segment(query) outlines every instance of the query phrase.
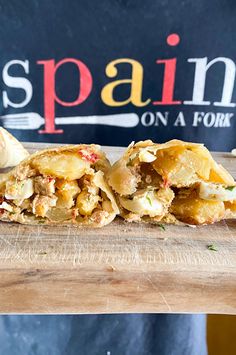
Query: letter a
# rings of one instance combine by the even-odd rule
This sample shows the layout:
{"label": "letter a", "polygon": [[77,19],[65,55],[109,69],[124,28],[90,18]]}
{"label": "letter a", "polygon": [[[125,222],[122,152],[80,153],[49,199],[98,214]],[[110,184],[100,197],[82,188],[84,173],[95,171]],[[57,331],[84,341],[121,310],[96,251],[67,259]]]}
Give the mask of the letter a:
{"label": "letter a", "polygon": [[[151,101],[148,98],[144,103],[142,100],[143,71],[142,65],[138,62],[134,60],[127,58],[120,58],[122,59],[117,59],[109,63],[106,68],[106,75],[111,78],[117,77],[118,72],[117,65],[123,63],[129,63],[132,67],[132,72],[131,79],[123,79],[114,81],[109,83],[102,89],[101,96],[102,100],[106,105],[110,106],[114,106],[118,107],[126,105],[130,103],[138,107],[142,107],[147,105]],[[113,96],[114,89],[121,85],[126,85],[126,84],[130,85],[130,96],[126,100],[120,101],[116,101]]]}

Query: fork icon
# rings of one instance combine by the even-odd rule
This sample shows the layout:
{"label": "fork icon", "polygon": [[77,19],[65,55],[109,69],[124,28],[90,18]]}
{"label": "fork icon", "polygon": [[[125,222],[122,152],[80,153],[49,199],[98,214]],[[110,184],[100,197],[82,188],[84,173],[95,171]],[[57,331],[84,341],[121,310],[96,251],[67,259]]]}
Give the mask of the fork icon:
{"label": "fork icon", "polygon": [[[123,114],[106,115],[84,116],[62,117],[55,118],[55,124],[58,125],[83,124],[89,124],[96,125],[94,124],[129,128],[137,126],[139,122],[139,118],[137,114],[133,113],[121,113]],[[3,122],[3,127],[10,129],[33,130],[39,129],[43,125],[45,124],[45,119],[37,113],[33,112],[29,112],[27,113],[9,114],[0,117]]]}

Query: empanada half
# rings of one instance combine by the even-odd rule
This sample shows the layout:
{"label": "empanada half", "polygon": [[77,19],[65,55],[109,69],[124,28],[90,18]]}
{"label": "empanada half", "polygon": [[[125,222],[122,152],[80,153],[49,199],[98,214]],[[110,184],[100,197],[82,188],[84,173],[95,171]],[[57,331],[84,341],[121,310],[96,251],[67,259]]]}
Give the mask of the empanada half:
{"label": "empanada half", "polygon": [[16,167],[1,178],[0,185],[0,220],[7,221],[13,221],[25,224],[71,224],[82,226],[100,227],[109,223],[113,220],[118,212],[118,208],[111,189],[106,181],[105,175],[111,166],[105,155],[97,145],[74,145],[40,151],[30,156]]}
{"label": "empanada half", "polygon": [[128,221],[179,223],[194,224],[210,224],[225,218],[236,217],[236,184],[233,178],[221,165],[217,164],[206,147],[201,144],[192,143],[174,140],[161,144],[156,144],[148,140],[130,145],[122,157],[112,167],[108,175],[108,182],[116,194],[122,217]]}

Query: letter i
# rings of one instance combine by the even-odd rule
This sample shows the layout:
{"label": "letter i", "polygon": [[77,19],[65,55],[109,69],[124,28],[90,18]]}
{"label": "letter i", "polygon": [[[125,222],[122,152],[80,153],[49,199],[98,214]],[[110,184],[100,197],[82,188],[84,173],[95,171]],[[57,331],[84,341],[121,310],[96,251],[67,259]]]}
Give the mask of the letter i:
{"label": "letter i", "polygon": [[[175,82],[176,62],[176,58],[171,58],[173,59],[169,59],[157,60],[156,63],[159,64],[164,64],[165,67],[164,70],[163,88],[162,93],[162,100],[160,101],[155,101],[154,100],[153,105],[176,105],[181,104],[181,101],[176,101],[173,99]],[[171,46],[175,46],[179,44],[180,40],[180,38],[178,34],[170,34],[167,38],[167,44]]]}

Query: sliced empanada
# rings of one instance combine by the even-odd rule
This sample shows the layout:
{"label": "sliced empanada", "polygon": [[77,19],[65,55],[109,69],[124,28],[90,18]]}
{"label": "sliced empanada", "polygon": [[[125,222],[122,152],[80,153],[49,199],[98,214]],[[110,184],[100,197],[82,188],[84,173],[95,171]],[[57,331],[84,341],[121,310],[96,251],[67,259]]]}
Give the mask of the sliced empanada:
{"label": "sliced empanada", "polygon": [[206,224],[236,216],[236,184],[232,176],[221,166],[215,162],[210,153],[202,144],[191,143],[178,140],[173,140],[163,144],[156,144],[149,140],[131,144],[121,159],[114,164],[108,175],[108,182],[116,194],[118,203],[121,210],[121,214],[127,221],[171,222],[193,224]]}
{"label": "sliced empanada", "polygon": [[4,221],[13,221],[25,224],[73,224],[81,226],[85,226],[100,227],[107,224],[113,220],[118,212],[118,208],[112,192],[105,179],[105,175],[111,166],[98,145],[76,145],[44,150],[32,155],[7,174],[2,177],[0,183],[0,219]]}

